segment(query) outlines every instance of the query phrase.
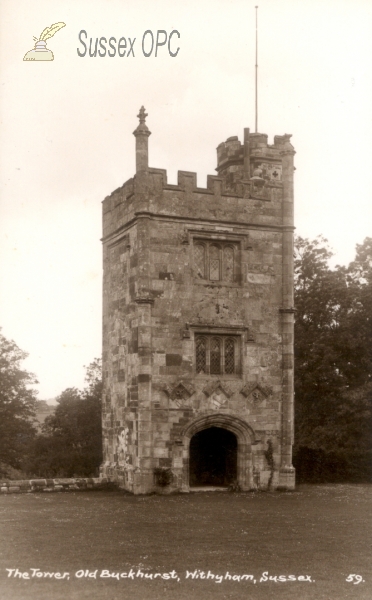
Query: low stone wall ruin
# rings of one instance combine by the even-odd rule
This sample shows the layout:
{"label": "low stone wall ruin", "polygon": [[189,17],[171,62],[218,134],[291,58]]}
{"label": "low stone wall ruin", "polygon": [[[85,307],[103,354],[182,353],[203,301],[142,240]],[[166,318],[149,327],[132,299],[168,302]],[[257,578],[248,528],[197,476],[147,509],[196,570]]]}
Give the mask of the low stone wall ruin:
{"label": "low stone wall ruin", "polygon": [[19,480],[4,480],[0,481],[0,493],[4,494],[13,493],[53,492],[72,491],[83,491],[89,489],[111,489],[116,486],[107,478],[56,478],[54,479],[41,479]]}

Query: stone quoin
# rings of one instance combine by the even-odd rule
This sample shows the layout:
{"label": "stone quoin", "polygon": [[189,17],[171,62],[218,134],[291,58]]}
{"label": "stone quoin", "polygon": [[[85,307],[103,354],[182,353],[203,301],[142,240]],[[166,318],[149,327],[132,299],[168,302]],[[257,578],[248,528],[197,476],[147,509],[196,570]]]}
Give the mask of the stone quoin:
{"label": "stone quoin", "polygon": [[243,143],[236,137],[231,137],[217,147],[217,176],[208,176],[206,188],[198,187],[195,172],[179,171],[177,185],[167,184],[167,171],[148,166],[148,141],[150,135],[143,106],[139,113],[139,124],[134,132],[136,140],[136,174],[103,201],[103,424],[104,458],[100,474],[136,494],[177,491],[188,492],[202,487],[240,489],[294,489],[295,474],[292,464],[293,425],[293,158],[295,153],[288,135],[275,136],[273,145],[268,144],[266,135],[245,130]]}

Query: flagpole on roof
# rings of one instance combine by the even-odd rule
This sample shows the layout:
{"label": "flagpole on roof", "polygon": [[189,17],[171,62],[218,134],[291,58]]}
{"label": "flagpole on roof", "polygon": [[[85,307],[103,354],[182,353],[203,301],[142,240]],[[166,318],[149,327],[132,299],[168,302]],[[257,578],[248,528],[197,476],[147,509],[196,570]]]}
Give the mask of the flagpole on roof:
{"label": "flagpole on roof", "polygon": [[258,12],[257,14],[258,6],[255,6],[256,14],[256,48],[255,81],[255,131],[257,134],[258,128],[258,93],[257,89],[258,69],[258,35],[257,18]]}

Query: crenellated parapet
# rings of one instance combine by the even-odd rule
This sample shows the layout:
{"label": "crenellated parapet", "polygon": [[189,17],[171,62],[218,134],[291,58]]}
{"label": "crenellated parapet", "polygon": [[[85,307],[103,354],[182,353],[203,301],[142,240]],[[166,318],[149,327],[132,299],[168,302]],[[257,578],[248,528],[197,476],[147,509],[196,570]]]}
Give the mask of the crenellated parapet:
{"label": "crenellated parapet", "polygon": [[234,221],[281,226],[283,190],[293,178],[293,167],[283,171],[283,164],[289,164],[286,158],[289,149],[294,152],[287,135],[275,136],[274,145],[268,145],[266,134],[251,134],[246,128],[243,143],[236,136],[229,138],[217,147],[217,175],[208,175],[206,187],[199,186],[196,172],[182,170],[178,171],[176,184],[168,183],[167,170],[149,167],[141,170],[103,201],[104,226],[104,239],[120,228],[133,221],[137,213],[149,212],[178,217],[198,219],[211,218],[228,222]]}
{"label": "crenellated parapet", "polygon": [[195,220],[203,219],[246,224],[266,225],[274,227],[281,227],[282,203],[282,182],[263,180],[258,183],[255,179],[238,181],[231,190],[223,177],[210,175],[207,178],[207,187],[197,186],[197,174],[193,172],[179,171],[177,184],[167,184],[167,173],[163,170],[150,168],[143,176],[136,176],[106,198],[103,203],[103,240],[124,226],[130,226],[137,214],[146,212],[165,216]]}

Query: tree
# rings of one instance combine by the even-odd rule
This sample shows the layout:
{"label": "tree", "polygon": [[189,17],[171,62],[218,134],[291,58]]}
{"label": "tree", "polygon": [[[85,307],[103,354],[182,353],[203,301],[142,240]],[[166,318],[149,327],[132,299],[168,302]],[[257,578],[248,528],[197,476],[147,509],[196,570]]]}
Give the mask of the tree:
{"label": "tree", "polygon": [[295,260],[295,305],[296,309],[295,336],[295,424],[296,430],[295,461],[300,479],[325,480],[364,480],[370,477],[367,458],[371,456],[371,442],[366,433],[371,427],[371,393],[372,370],[371,351],[372,345],[371,324],[372,240],[368,237],[363,245],[357,246],[357,259],[346,268],[338,266],[332,270],[328,264],[331,253],[325,239],[319,237],[313,241],[297,238]]}
{"label": "tree", "polygon": [[14,341],[6,339],[0,332],[0,461],[14,468],[19,468],[24,454],[30,442],[36,434],[34,424],[36,397],[37,393],[31,386],[37,383],[36,376],[21,368],[21,363],[28,355],[17,346]]}
{"label": "tree", "polygon": [[35,441],[34,448],[28,463],[28,469],[38,476],[51,477],[95,476],[102,461],[101,399],[102,391],[101,368],[101,359],[95,359],[87,368],[86,381],[88,386],[82,390],[74,388],[67,388],[57,399],[58,405],[54,413],[45,420],[42,431]]}
{"label": "tree", "polygon": [[349,322],[350,332],[354,341],[354,347],[360,371],[359,384],[363,385],[372,380],[372,238],[367,237],[362,244],[356,246],[356,256],[355,261],[351,262],[346,272],[348,284],[353,301],[352,306],[352,310],[349,315]]}

